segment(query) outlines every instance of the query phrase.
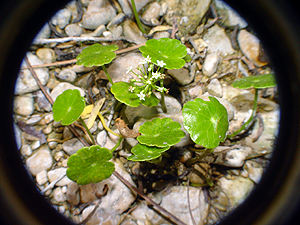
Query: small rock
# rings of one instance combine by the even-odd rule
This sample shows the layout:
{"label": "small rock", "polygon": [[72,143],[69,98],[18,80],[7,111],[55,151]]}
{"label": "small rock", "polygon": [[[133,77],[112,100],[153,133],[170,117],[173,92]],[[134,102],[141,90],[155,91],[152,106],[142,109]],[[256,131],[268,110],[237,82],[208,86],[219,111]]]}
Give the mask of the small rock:
{"label": "small rock", "polygon": [[267,63],[265,62],[261,62],[259,59],[259,44],[260,42],[258,38],[252,34],[245,30],[241,30],[238,35],[238,42],[241,50],[245,56],[253,62],[256,66],[261,67],[267,65]]}
{"label": "small rock", "polygon": [[51,30],[48,24],[49,23],[46,23],[39,32],[36,36],[35,39],[47,39],[49,38],[51,34]]}
{"label": "small rock", "polygon": [[208,93],[214,96],[221,98],[223,94],[222,90],[222,86],[218,79],[212,79],[209,84],[208,84],[206,88]]}
{"label": "small rock", "polygon": [[95,67],[86,67],[83,65],[76,65],[76,64],[72,66],[73,67],[69,67],[77,73],[80,73],[89,72],[95,69],[93,68]]}
{"label": "small rock", "polygon": [[41,122],[42,116],[38,114],[37,114],[33,115],[26,121],[26,124],[31,125],[36,125],[40,120]]}
{"label": "small rock", "polygon": [[53,121],[53,113],[47,113],[49,114],[45,114],[44,119],[45,123],[48,124]]}
{"label": "small rock", "polygon": [[191,0],[167,0],[165,1],[168,5],[168,9],[165,17],[166,21],[169,25],[172,25],[173,18],[174,14],[177,17],[176,20],[178,24],[178,28],[181,34],[185,35],[189,33],[193,33],[196,28],[209,8],[209,6],[211,2],[210,0],[197,0],[199,1]]}
{"label": "small rock", "polygon": [[77,183],[73,182],[72,182],[68,184],[68,188],[66,194],[66,198],[68,202],[72,205],[78,205],[80,203],[79,186]]}
{"label": "small rock", "polygon": [[142,33],[139,29],[135,22],[134,22],[130,20],[126,20],[123,24],[123,30],[124,36],[130,39],[135,41],[136,44],[144,44],[146,42],[146,38],[142,35]]}
{"label": "small rock", "polygon": [[231,205],[234,207],[238,205],[243,202],[250,193],[254,187],[254,183],[248,178],[238,176],[234,178],[236,179],[229,180],[222,176],[219,180],[220,186],[222,190],[227,196],[229,200]]}
{"label": "small rock", "polygon": [[190,74],[188,69],[184,68],[179,68],[181,69],[176,69],[168,70],[168,74],[172,76],[180,85],[186,85],[192,82],[194,78],[194,76],[189,76],[192,74]]}
{"label": "small rock", "polygon": [[160,4],[156,2],[152,2],[144,12],[142,15],[142,17],[145,21],[150,22],[152,18],[158,19],[160,15],[160,12],[161,8]]}
{"label": "small rock", "polygon": [[40,172],[36,175],[36,182],[40,185],[42,185],[46,183],[47,181],[48,183],[47,172],[48,171],[44,170]]}
{"label": "small rock", "polygon": [[116,27],[125,20],[126,17],[124,13],[119,13],[118,15],[111,20],[107,26],[107,29],[110,30]]}
{"label": "small rock", "polygon": [[[104,131],[99,132],[96,139],[98,144],[101,146],[105,147],[109,149],[112,149],[117,143],[119,139],[120,138],[110,133],[103,130]],[[122,146],[123,140],[120,145],[117,149],[118,150],[120,150]],[[118,130],[113,130],[115,133],[120,134]]]}
{"label": "small rock", "polygon": [[202,71],[205,76],[210,77],[216,72],[219,62],[220,59],[218,54],[214,53],[212,53],[207,55],[203,64]]}
{"label": "small rock", "polygon": [[77,76],[74,70],[67,68],[65,68],[61,70],[58,76],[58,78],[62,80],[67,82],[72,83],[76,80]]}
{"label": "small rock", "polygon": [[72,36],[79,36],[83,33],[83,29],[79,26],[76,24],[69,24],[65,27],[65,31],[67,35],[67,36],[71,37]]}
{"label": "small rock", "polygon": [[[35,80],[32,76],[30,71],[27,69],[23,69],[25,70],[21,70],[17,79],[15,89],[15,93],[16,95],[20,95],[38,90],[40,88],[39,87]],[[42,85],[46,85],[48,81],[49,77],[48,69],[44,68],[36,68],[38,69],[34,69],[34,70]],[[36,56],[31,53],[27,53],[27,56],[29,61],[32,66],[35,65],[40,65],[45,63]],[[28,65],[24,62],[23,61],[22,66],[23,67]]]}
{"label": "small rock", "polygon": [[50,94],[53,100],[55,101],[58,95],[62,94],[65,90],[72,89],[76,89],[80,91],[81,96],[85,97],[85,93],[84,90],[69,83],[63,82],[62,82],[53,89]]}
{"label": "small rock", "polygon": [[81,34],[81,37],[98,37],[102,35],[104,31],[106,31],[105,25],[101,24],[103,25],[101,25],[94,30],[93,32],[89,33],[87,33]]}
{"label": "small rock", "polygon": [[[39,111],[43,110],[47,112],[50,112],[52,110],[52,106],[51,104],[45,96],[45,94],[40,90],[39,90],[34,93],[35,97],[35,100],[38,105],[39,109]],[[48,87],[46,87],[45,86],[46,92],[50,94],[50,92]]]}
{"label": "small rock", "polygon": [[51,63],[55,61],[55,54],[54,50],[53,50],[49,48],[40,48],[36,51],[36,55],[45,63]]}
{"label": "small rock", "polygon": [[[122,8],[122,10],[126,15],[131,14],[133,14],[132,9],[131,2],[127,0],[118,0],[119,3]],[[138,12],[149,2],[151,1],[149,0],[135,0],[135,3],[137,12]]]}
{"label": "small rock", "polygon": [[[108,224],[115,225],[120,224],[121,219],[119,214],[115,210],[108,208],[102,208],[98,207],[91,218],[90,218],[86,224],[89,225],[94,225],[105,224],[110,225]],[[82,213],[82,218],[85,219],[91,213],[95,206],[90,206],[86,208],[85,208]]]}
{"label": "small rock", "polygon": [[[216,164],[231,167],[242,167],[244,164],[245,160],[247,156],[248,155],[246,151],[243,151],[243,149],[234,149],[229,151],[223,156],[222,154],[218,156],[215,162]],[[246,146],[245,148],[247,148]]]}
{"label": "small rock", "polygon": [[66,196],[65,195],[62,191],[62,188],[60,187],[58,187],[54,189],[53,194],[53,199],[58,202],[64,202],[66,200]]}
{"label": "small rock", "polygon": [[82,20],[82,24],[85,29],[89,29],[94,30],[101,25],[105,25],[108,23],[116,16],[116,12],[108,0],[91,0],[87,8],[87,10],[83,15]]}
{"label": "small rock", "polygon": [[71,155],[75,153],[80,149],[84,147],[84,145],[76,138],[74,138],[64,142],[62,146],[64,151],[69,155]]}
{"label": "small rock", "polygon": [[144,58],[141,53],[129,53],[122,57],[120,57],[113,61],[112,63],[107,70],[111,78],[114,83],[117,82],[121,81],[126,82],[130,82],[132,78],[133,79],[137,79],[137,77],[132,73],[131,72],[126,74],[127,68],[131,66],[135,69],[132,70],[137,74],[142,74],[136,69],[139,65],[139,61],[144,60]]}
{"label": "small rock", "polygon": [[40,147],[41,145],[40,141],[35,141],[31,144],[31,148],[34,150]]}
{"label": "small rock", "polygon": [[161,31],[163,32],[157,32],[153,35],[153,39],[168,38],[170,38],[170,33],[166,31]]}
{"label": "small rock", "polygon": [[51,20],[53,24],[58,26],[60,29],[64,29],[67,24],[69,24],[71,17],[71,11],[65,8],[59,11],[53,16]]}
{"label": "small rock", "polygon": [[26,165],[31,173],[31,174],[35,176],[40,172],[44,170],[47,170],[51,168],[53,164],[53,159],[50,153],[50,151],[48,147],[44,145],[43,145],[31,156],[26,160]]}
{"label": "small rock", "polygon": [[18,96],[14,98],[14,112],[19,115],[24,116],[30,116],[34,111],[34,99],[32,95],[33,94],[25,94],[27,95]]}
{"label": "small rock", "polygon": [[23,144],[20,150],[22,155],[25,156],[30,156],[32,154],[32,150],[30,146],[30,145],[25,144],[24,146]]}
{"label": "small rock", "polygon": [[230,40],[226,34],[225,29],[218,26],[219,25],[215,25],[213,26],[207,30],[208,31],[204,34],[203,39],[208,45],[208,52],[211,53],[215,53],[225,56],[236,53],[234,52],[236,51],[232,48]]}
{"label": "small rock", "polygon": [[235,11],[228,5],[224,2],[220,0],[215,0],[215,2],[218,13],[222,19],[222,23],[223,22],[225,26],[227,26],[231,28],[236,27],[234,26],[239,25],[239,28],[242,29],[246,27],[248,25],[246,21]]}
{"label": "small rock", "polygon": [[245,164],[244,168],[247,170],[249,178],[255,183],[258,184],[260,181],[263,174],[263,170],[262,166],[258,163],[254,161],[247,161]]}
{"label": "small rock", "polygon": [[[162,199],[160,204],[161,206],[187,224],[193,224],[190,215],[189,211],[189,207],[186,194],[187,192],[187,187],[183,186],[174,186],[169,188],[168,192],[164,193],[158,193],[154,196],[161,195]],[[189,187],[190,207],[196,224],[201,224],[202,219],[207,217],[208,213],[209,206],[205,199],[204,195],[202,190],[194,187]],[[157,213],[147,206],[147,204],[143,202],[138,204],[138,207],[131,212],[132,217],[137,220],[137,224],[146,224],[150,221],[151,224],[168,224],[166,220]],[[173,200],[176,199],[176,201]]]}
{"label": "small rock", "polygon": [[117,38],[121,36],[122,36],[123,32],[123,27],[120,25],[116,27],[111,29],[112,35],[113,38]]}
{"label": "small rock", "polygon": [[14,123],[13,122],[13,126],[15,135],[16,144],[18,149],[20,149],[22,146],[22,142],[21,131],[19,127]]}
{"label": "small rock", "polygon": [[72,182],[66,175],[66,172],[67,168],[56,168],[58,169],[50,170],[47,175],[49,179],[49,181],[50,183],[54,181],[59,178],[59,177],[64,176],[64,177],[54,185],[59,186],[63,186],[67,185]]}

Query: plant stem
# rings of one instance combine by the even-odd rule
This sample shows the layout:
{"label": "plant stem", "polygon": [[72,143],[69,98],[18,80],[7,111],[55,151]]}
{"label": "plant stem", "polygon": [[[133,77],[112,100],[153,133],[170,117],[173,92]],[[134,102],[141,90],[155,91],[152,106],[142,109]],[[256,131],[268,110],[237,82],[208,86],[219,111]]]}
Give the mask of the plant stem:
{"label": "plant stem", "polygon": [[104,128],[109,132],[118,137],[122,138],[124,137],[120,134],[118,134],[114,132],[108,127],[107,126],[105,123],[104,117],[102,116],[100,112],[98,112],[98,115],[102,123]]}
{"label": "plant stem", "polygon": [[117,148],[118,148],[121,143],[123,139],[123,137],[120,137],[116,145],[110,150],[112,154]]}
{"label": "plant stem", "polygon": [[250,117],[241,127],[241,128],[231,134],[227,136],[229,139],[234,137],[246,128],[252,121],[256,113],[257,108],[258,96],[258,89],[255,89],[255,94],[254,98],[253,109],[252,113]]}
{"label": "plant stem", "polygon": [[141,31],[141,32],[145,34],[146,33],[139,18],[136,8],[136,6],[134,0],[131,0],[133,12],[138,26]]}
{"label": "plant stem", "polygon": [[204,158],[209,152],[211,152],[212,149],[209,148],[205,150],[204,153],[196,157],[189,160],[188,161],[186,165],[188,166],[186,167],[188,167]]}
{"label": "plant stem", "polygon": [[83,119],[80,117],[79,118],[79,119],[83,125],[89,136],[91,140],[93,145],[95,145],[95,141],[91,133]]}
{"label": "plant stem", "polygon": [[110,83],[113,85],[113,82],[107,71],[105,66],[103,65],[102,64],[102,68],[106,75]]}

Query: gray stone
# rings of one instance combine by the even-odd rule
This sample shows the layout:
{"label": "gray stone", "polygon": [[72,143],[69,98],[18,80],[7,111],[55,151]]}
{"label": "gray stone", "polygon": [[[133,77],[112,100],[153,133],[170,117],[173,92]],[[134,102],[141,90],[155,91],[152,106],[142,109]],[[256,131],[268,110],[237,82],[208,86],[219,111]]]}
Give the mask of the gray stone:
{"label": "gray stone", "polygon": [[111,20],[107,26],[107,29],[110,30],[116,27],[125,20],[126,17],[124,13],[119,13],[118,15]]}
{"label": "gray stone", "polygon": [[263,174],[263,169],[260,164],[254,161],[250,160],[245,163],[244,169],[246,169],[248,173],[249,178],[255,183],[258,184],[260,181]]}
{"label": "gray stone", "polygon": [[59,73],[58,77],[62,80],[66,81],[67,82],[72,83],[76,80],[77,76],[74,70],[67,68],[63,68]]}
{"label": "gray stone", "polygon": [[72,181],[66,176],[66,172],[67,168],[65,168],[61,167],[63,168],[59,168],[52,170],[50,170],[47,175],[50,183],[63,176],[64,176],[64,177],[54,185],[58,186],[64,186],[70,184]]}
{"label": "gray stone", "polygon": [[47,172],[48,171],[44,170],[40,172],[36,175],[36,183],[37,181],[38,185],[42,185],[46,183],[47,181],[48,183]]}
{"label": "gray stone", "polygon": [[25,144],[23,145],[22,146],[20,150],[21,154],[24,156],[30,156],[32,154],[32,150],[30,146],[30,145]]}
{"label": "gray stone", "polygon": [[222,90],[222,86],[219,80],[217,79],[212,79],[209,84],[208,84],[206,88],[208,93],[212,95],[221,98],[223,94]]}
{"label": "gray stone", "polygon": [[144,58],[141,53],[129,53],[122,57],[120,57],[113,61],[112,63],[107,70],[111,78],[114,83],[117,82],[121,81],[126,82],[130,82],[132,78],[133,79],[138,79],[134,74],[130,72],[126,74],[127,69],[131,66],[133,67],[133,71],[137,74],[141,73],[136,69],[139,65],[139,61],[144,60]]}
{"label": "gray stone", "polygon": [[163,32],[157,32],[153,35],[153,39],[168,38],[170,38],[171,34],[170,33],[166,31],[161,31]]}
{"label": "gray stone", "polygon": [[58,187],[54,189],[53,194],[53,199],[58,202],[62,202],[66,201],[66,197],[64,193],[62,192],[62,188],[60,187]]}
{"label": "gray stone", "polygon": [[83,33],[83,29],[79,26],[76,24],[69,24],[65,27],[65,31],[68,37],[69,36],[79,36]]}
{"label": "gray stone", "polygon": [[31,125],[36,125],[40,120],[41,122],[42,116],[43,115],[38,114],[34,114],[36,115],[32,115],[26,122],[26,124]]}
{"label": "gray stone", "polygon": [[39,32],[36,36],[35,39],[45,39],[49,38],[51,34],[51,30],[48,24],[49,23],[46,23]]}
{"label": "gray stone", "polygon": [[218,54],[214,53],[207,55],[203,64],[202,71],[205,76],[210,77],[216,72],[219,62],[220,59]]}
{"label": "gray stone", "polygon": [[[28,69],[23,69],[25,70],[21,70],[17,79],[15,89],[15,93],[16,95],[20,95],[38,90],[40,88],[39,87],[35,80],[32,76],[31,73]],[[34,70],[42,85],[46,85],[48,81],[49,77],[48,69],[44,68],[36,68],[38,69],[34,69]],[[32,66],[35,65],[39,65],[44,64],[37,56],[32,54],[28,52],[27,55],[29,61]],[[27,66],[28,65],[24,62],[23,61],[22,66],[23,67]]]}
{"label": "gray stone", "polygon": [[[125,0],[118,0],[119,3],[122,8],[123,12],[127,15],[129,14],[133,14],[132,10],[131,1]],[[138,12],[149,2],[151,1],[149,0],[135,0],[135,2],[136,8]]]}
{"label": "gray stone", "polygon": [[220,56],[225,56],[230,55],[235,53],[235,50],[232,48],[231,43],[229,38],[226,34],[225,29],[218,26],[219,25],[215,25],[213,26],[207,30],[208,31],[204,34],[203,39],[208,45],[208,52],[211,53],[216,53],[222,55]]}
{"label": "gray stone", "polygon": [[91,0],[87,8],[87,10],[83,15],[82,20],[82,24],[84,28],[94,30],[101,25],[105,25],[111,21],[116,15],[116,12],[108,0]]}
{"label": "gray stone", "polygon": [[220,0],[215,0],[216,7],[219,15],[222,19],[222,22],[227,26],[231,28],[236,27],[234,26],[239,25],[239,28],[242,29],[246,27],[248,25],[246,21],[235,11],[227,4],[224,2]]}
{"label": "gray stone", "polygon": [[53,100],[55,101],[58,95],[62,94],[65,90],[72,89],[76,89],[80,91],[81,96],[85,97],[85,93],[84,90],[69,83],[63,82],[62,82],[54,88],[51,92],[50,94]]}
{"label": "gray stone", "polygon": [[176,81],[177,82],[181,85],[186,85],[192,82],[194,78],[193,74],[190,73],[188,69],[184,68],[179,68],[181,69],[176,69],[168,70],[168,74],[172,76]]}
{"label": "gray stone", "polygon": [[173,16],[175,15],[179,30],[181,34],[185,35],[194,31],[199,24],[209,7],[211,1],[209,0],[165,0],[168,5],[168,9],[165,17],[166,21],[169,25],[172,25]]}
{"label": "gray stone", "polygon": [[36,176],[38,173],[44,170],[47,170],[51,168],[53,164],[53,159],[50,152],[49,148],[47,146],[43,145],[31,156],[26,160],[26,165],[32,175]]}
{"label": "gray stone", "polygon": [[71,155],[75,153],[80,149],[84,147],[84,145],[76,138],[74,138],[64,142],[62,146],[64,151],[69,155]]}
{"label": "gray stone", "polygon": [[148,7],[144,12],[142,15],[142,18],[146,21],[150,22],[152,18],[158,19],[160,15],[161,6],[160,4],[156,2],[151,2],[153,3],[150,3]]}
{"label": "gray stone", "polygon": [[64,29],[67,24],[69,24],[71,17],[72,14],[71,11],[65,8],[57,12],[51,20],[52,22],[55,26],[57,25],[60,29]]}
{"label": "gray stone", "polygon": [[33,94],[25,94],[27,95],[19,96],[15,97],[14,102],[14,112],[22,116],[30,116],[34,111],[34,99],[32,95]]}
{"label": "gray stone", "polygon": [[238,205],[243,202],[250,193],[254,187],[254,183],[248,178],[238,176],[231,180],[224,178],[226,177],[221,177],[219,180],[220,186],[222,191],[227,195],[231,205],[234,207]]}
{"label": "gray stone", "polygon": [[258,38],[252,34],[245,30],[241,30],[238,35],[238,42],[241,50],[245,56],[253,62],[256,66],[261,67],[267,65],[267,63],[265,62],[261,62],[259,59],[259,44],[260,42]]}
{"label": "gray stone", "polygon": [[19,148],[19,151],[22,146],[21,130],[20,129],[14,122],[13,125],[15,136],[16,143],[18,150]]}
{"label": "gray stone", "polygon": [[[187,224],[193,224],[190,216],[189,209],[188,201],[186,193],[187,193],[187,187],[183,186],[173,186],[168,189],[168,192],[155,194],[156,198],[160,195],[161,201],[160,205],[179,219]],[[203,219],[207,217],[208,213],[209,206],[205,199],[202,189],[197,188],[193,187],[189,187],[189,191],[190,205],[193,216],[195,220],[196,224],[202,224]],[[150,224],[169,224],[166,220],[157,213],[148,207],[145,202],[139,203],[137,208],[132,211],[131,214],[136,221],[137,219],[137,224],[146,224],[150,220]]]}
{"label": "gray stone", "polygon": [[146,42],[146,38],[142,35],[142,33],[139,29],[135,22],[134,22],[130,20],[126,20],[123,24],[123,32],[124,36],[130,39],[135,41],[136,44],[144,44]]}
{"label": "gray stone", "polygon": [[89,33],[87,33],[81,34],[81,37],[98,37],[102,35],[104,31],[105,32],[106,30],[105,25],[101,24],[103,25],[98,26],[93,32]]}
{"label": "gray stone", "polygon": [[45,63],[51,63],[55,61],[55,54],[54,50],[53,50],[49,48],[40,48],[36,51],[36,55]]}
{"label": "gray stone", "polygon": [[248,147],[241,147],[237,146],[237,148],[226,152],[226,150],[229,147],[219,146],[213,151],[216,152],[216,153],[220,151],[220,152],[225,151],[225,153],[223,154],[219,154],[214,163],[225,166],[232,167],[236,167],[238,168],[243,166],[245,162],[246,157],[252,152],[252,149]]}
{"label": "gray stone", "polygon": [[79,186],[77,183],[73,182],[72,182],[68,184],[68,188],[66,194],[66,198],[68,202],[72,205],[78,205],[80,203]]}
{"label": "gray stone", "polygon": [[[50,112],[52,110],[52,106],[51,104],[45,96],[45,94],[40,90],[39,90],[34,93],[35,97],[35,100],[39,108],[39,111],[45,110],[43,111]],[[45,86],[46,92],[50,94],[49,88]]]}
{"label": "gray stone", "polygon": [[[120,224],[121,218],[119,214],[119,213],[112,209],[108,208],[104,208],[98,207],[93,215],[88,221],[88,222],[85,224],[90,225],[109,224],[114,225]],[[91,213],[95,206],[90,206],[86,208],[85,208],[82,213],[82,218],[84,219]]]}

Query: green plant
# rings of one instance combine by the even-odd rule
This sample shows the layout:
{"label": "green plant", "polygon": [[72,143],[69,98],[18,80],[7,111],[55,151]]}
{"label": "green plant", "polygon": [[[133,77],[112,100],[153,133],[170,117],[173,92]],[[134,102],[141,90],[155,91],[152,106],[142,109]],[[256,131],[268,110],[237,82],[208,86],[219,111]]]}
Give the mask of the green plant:
{"label": "green plant", "polygon": [[263,74],[261,75],[245,77],[244,77],[232,83],[232,86],[236,88],[243,89],[255,88],[255,91],[254,100],[252,113],[248,120],[241,126],[241,128],[229,135],[228,134],[228,138],[232,138],[239,134],[242,131],[251,123],[255,116],[257,108],[258,96],[258,90],[264,88],[272,87],[276,86],[276,81],[274,77],[274,74]]}

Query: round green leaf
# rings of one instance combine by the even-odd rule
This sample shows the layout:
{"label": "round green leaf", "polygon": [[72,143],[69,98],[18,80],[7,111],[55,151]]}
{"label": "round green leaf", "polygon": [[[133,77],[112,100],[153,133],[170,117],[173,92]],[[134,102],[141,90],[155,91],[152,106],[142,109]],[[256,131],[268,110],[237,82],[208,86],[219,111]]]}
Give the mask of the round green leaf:
{"label": "round green leaf", "polygon": [[154,146],[148,146],[140,144],[137,144],[137,145],[133,147],[131,151],[134,155],[129,156],[127,159],[133,161],[146,161],[154,159],[159,157],[161,154],[162,153],[166,151],[171,147],[169,146],[168,146],[161,148]]}
{"label": "round green leaf", "polygon": [[186,46],[182,44],[179,40],[175,39],[165,38],[158,39],[160,40],[154,39],[148,40],[145,44],[138,49],[142,52],[143,57],[147,58],[148,54],[151,58],[151,60],[154,64],[158,65],[157,60],[162,61],[167,64],[163,67],[169,69],[178,69],[182,68],[185,64],[185,57],[187,54]]}
{"label": "round green leaf", "polygon": [[84,99],[80,94],[79,90],[75,89],[68,89],[58,96],[55,101],[52,108],[53,112],[53,117],[56,122],[61,121],[62,126],[63,125],[69,125],[78,119],[85,107],[85,103]]}
{"label": "round green leaf", "polygon": [[114,163],[107,161],[112,158],[112,153],[106,148],[102,148],[97,145],[89,147],[85,147],[79,150],[69,158],[67,164],[69,168],[67,170],[67,177],[81,185],[92,183],[97,183],[110,177],[115,170]]}
{"label": "round green leaf", "polygon": [[276,86],[276,81],[274,77],[274,74],[262,74],[264,75],[260,75],[254,76],[244,77],[232,83],[232,86],[236,88],[243,89],[254,88],[258,89],[272,87]]}
{"label": "round green leaf", "polygon": [[185,135],[184,131],[181,130],[181,126],[180,123],[173,121],[169,118],[156,118],[151,121],[149,121],[145,122],[141,127],[140,125],[139,131],[142,135],[137,138],[138,141],[142,144],[150,146],[165,147],[174,145],[178,143]]}
{"label": "round green leaf", "polygon": [[198,98],[185,104],[182,111],[184,119],[184,127],[190,135],[192,140],[197,144],[202,145],[207,148],[213,148],[218,146],[220,142],[224,141],[226,137],[226,133],[229,125],[228,120],[227,110],[217,99],[213,97],[209,97],[210,101],[205,101]]}
{"label": "round green leaf", "polygon": [[90,46],[82,50],[82,52],[77,56],[77,60],[76,64],[79,65],[84,65],[85,67],[100,66],[110,63],[116,56],[116,52],[112,52],[118,49],[118,45],[108,45],[104,46],[98,43],[95,44]]}
{"label": "round green leaf", "polygon": [[[129,106],[133,107],[137,107],[141,104],[145,105],[150,107],[155,106],[159,103],[159,99],[152,93],[150,97],[145,97],[145,100],[140,100],[138,96],[136,95],[141,91],[142,91],[141,87],[134,85],[130,83],[122,82],[117,82],[113,84],[111,88],[111,92],[113,93],[115,98],[119,101]],[[128,91],[130,87],[135,87],[135,90],[132,92]]]}

